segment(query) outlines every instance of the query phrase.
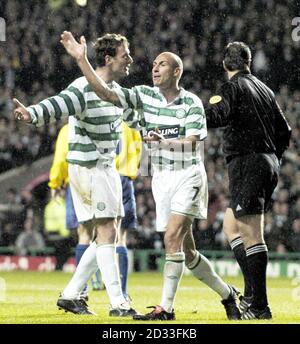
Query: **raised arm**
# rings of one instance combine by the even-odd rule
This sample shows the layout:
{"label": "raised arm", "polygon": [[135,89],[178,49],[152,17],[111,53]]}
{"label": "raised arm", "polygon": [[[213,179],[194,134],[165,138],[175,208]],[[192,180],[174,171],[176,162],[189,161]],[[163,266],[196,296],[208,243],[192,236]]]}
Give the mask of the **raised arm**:
{"label": "raised arm", "polygon": [[90,64],[87,55],[86,39],[82,35],[79,42],[77,42],[71,32],[64,31],[61,37],[61,42],[65,48],[69,55],[73,57],[84,75],[93,89],[97,96],[103,100],[114,104],[120,106],[119,98],[115,92],[109,88],[103,79],[98,75]]}

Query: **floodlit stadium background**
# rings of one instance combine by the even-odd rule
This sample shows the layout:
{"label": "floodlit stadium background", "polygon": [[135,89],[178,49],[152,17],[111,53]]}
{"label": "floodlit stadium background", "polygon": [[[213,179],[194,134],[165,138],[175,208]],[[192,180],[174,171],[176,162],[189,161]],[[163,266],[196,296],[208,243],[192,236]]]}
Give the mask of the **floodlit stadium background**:
{"label": "floodlit stadium background", "polygon": [[[184,63],[184,73],[181,84],[185,88],[197,94],[206,105],[208,99],[224,80],[222,65],[222,50],[228,42],[236,40],[244,41],[251,47],[253,56],[252,71],[277,92],[277,99],[293,129],[292,142],[282,161],[281,177],[274,195],[274,204],[272,210],[266,217],[265,235],[269,250],[273,252],[269,276],[300,277],[300,158],[299,154],[300,136],[300,84],[299,80],[300,24],[298,1],[252,0],[216,1],[200,0],[175,1],[81,0],[57,0],[25,1],[9,0],[0,3],[1,30],[0,35],[0,228],[0,270],[12,270],[16,268],[53,270],[55,266],[53,259],[45,260],[54,252],[48,247],[43,222],[43,210],[49,199],[47,182],[56,136],[63,122],[37,129],[15,122],[12,115],[14,96],[28,106],[58,92],[80,75],[79,70],[60,44],[59,37],[63,30],[69,30],[79,37],[82,33],[88,41],[89,54],[92,59],[92,40],[107,32],[117,32],[127,36],[134,61],[130,75],[122,84],[129,87],[138,84],[151,84],[150,72],[153,58],[161,51],[170,50],[180,55]],[[210,195],[208,220],[195,223],[195,236],[198,247],[207,251],[208,256],[221,259],[217,270],[224,275],[236,275],[238,271],[233,262],[223,258],[232,256],[222,230],[222,222],[228,199],[227,176],[221,149],[221,130],[212,130],[205,142],[205,153]],[[139,271],[160,269],[162,241],[160,236],[155,233],[155,210],[149,177],[139,177],[135,183],[139,224],[139,231],[129,236],[128,248],[132,249],[131,269]],[[18,236],[28,225],[44,237],[45,247],[38,250],[19,250],[15,244]],[[72,272],[73,267],[71,259],[64,269]],[[28,255],[36,255],[34,260],[27,260]],[[220,262],[228,262],[227,268]],[[70,246],[75,243],[70,238]],[[20,260],[20,254],[26,255]]]}

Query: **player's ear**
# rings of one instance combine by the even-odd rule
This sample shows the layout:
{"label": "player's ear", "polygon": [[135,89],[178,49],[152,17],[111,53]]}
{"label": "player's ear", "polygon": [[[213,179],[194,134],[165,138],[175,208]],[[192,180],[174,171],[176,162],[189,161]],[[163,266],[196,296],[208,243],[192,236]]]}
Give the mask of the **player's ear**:
{"label": "player's ear", "polygon": [[105,64],[106,66],[110,64],[112,59],[112,56],[108,55],[105,55]]}
{"label": "player's ear", "polygon": [[180,67],[176,67],[174,70],[174,76],[178,78],[180,78],[182,73],[182,71]]}
{"label": "player's ear", "polygon": [[228,71],[225,65],[225,61],[223,59],[222,64],[223,62],[223,67],[225,71]]}

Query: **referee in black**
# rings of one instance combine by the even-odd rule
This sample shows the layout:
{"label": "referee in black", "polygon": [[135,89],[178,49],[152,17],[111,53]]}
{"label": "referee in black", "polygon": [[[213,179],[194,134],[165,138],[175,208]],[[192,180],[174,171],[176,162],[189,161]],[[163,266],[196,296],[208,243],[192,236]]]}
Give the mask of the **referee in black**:
{"label": "referee in black", "polygon": [[226,46],[223,63],[228,79],[221,87],[217,95],[210,98],[209,105],[206,109],[207,124],[208,128],[225,127],[223,135],[223,150],[228,168],[229,181],[230,203],[225,214],[223,227],[244,276],[245,286],[244,296],[240,297],[241,303],[242,319],[272,319],[272,314],[268,304],[266,285],[266,271],[268,260],[268,251],[264,239],[264,214],[270,205],[271,196],[277,184],[281,158],[283,153],[289,145],[291,130],[280,108],[275,99],[274,94],[265,84],[250,73],[251,52],[248,46],[241,42],[233,42]]}

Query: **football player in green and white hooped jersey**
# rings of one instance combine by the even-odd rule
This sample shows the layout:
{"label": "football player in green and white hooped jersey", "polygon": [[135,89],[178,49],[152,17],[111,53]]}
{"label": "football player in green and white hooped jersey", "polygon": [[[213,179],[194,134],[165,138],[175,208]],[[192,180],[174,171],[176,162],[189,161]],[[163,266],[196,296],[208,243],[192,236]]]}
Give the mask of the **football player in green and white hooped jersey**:
{"label": "football player in green and white hooped jersey", "polygon": [[[121,125],[123,117],[123,109],[100,99],[93,91],[85,77],[80,77],[58,95],[48,98],[33,106],[26,107],[15,99],[16,108],[14,112],[16,119],[31,123],[38,127],[59,119],[64,116],[69,116],[69,132],[67,160],[69,164],[69,174],[72,196],[78,221],[85,226],[91,237],[94,228],[97,234],[96,239],[85,251],[71,280],[58,300],[57,305],[61,308],[76,314],[93,314],[88,308],[84,300],[80,298],[80,293],[87,281],[99,267],[106,287],[112,308],[109,313],[112,316],[130,316],[136,313],[124,297],[121,288],[115,255],[115,242],[117,230],[117,221],[124,213],[122,202],[122,187],[119,175],[115,167],[115,159],[116,149],[121,132]],[[97,39],[95,46],[97,67],[96,72],[104,81],[109,88],[116,89],[120,87],[114,80],[128,75],[130,66],[132,62],[126,37],[115,34],[107,34]]]}
{"label": "football player in green and white hooped jersey", "polygon": [[70,33],[65,31],[62,35],[61,41],[69,54],[74,57],[79,66],[97,95],[101,98],[125,109],[134,109],[138,112],[124,115],[124,119],[129,125],[142,127],[147,133],[145,139],[150,145],[150,154],[154,170],[152,184],[153,194],[156,202],[157,230],[165,232],[164,240],[166,252],[166,261],[164,269],[164,282],[161,302],[153,311],[144,315],[134,315],[135,320],[172,320],[176,318],[173,307],[176,291],[183,273],[185,263],[195,276],[214,290],[222,297],[222,301],[229,319],[240,319],[240,313],[236,304],[237,297],[235,289],[223,282],[221,278],[216,274],[208,260],[196,250],[192,232],[192,223],[195,218],[206,218],[207,208],[207,182],[203,159],[200,153],[203,139],[207,136],[205,115],[201,100],[195,95],[180,88],[178,84],[183,71],[182,61],[177,55],[167,52],[158,55],[153,64],[152,75],[154,87],[138,86],[131,89],[122,88],[111,90],[106,84],[95,72],[89,63],[86,54],[86,46],[84,36],[80,40],[79,44]]}

